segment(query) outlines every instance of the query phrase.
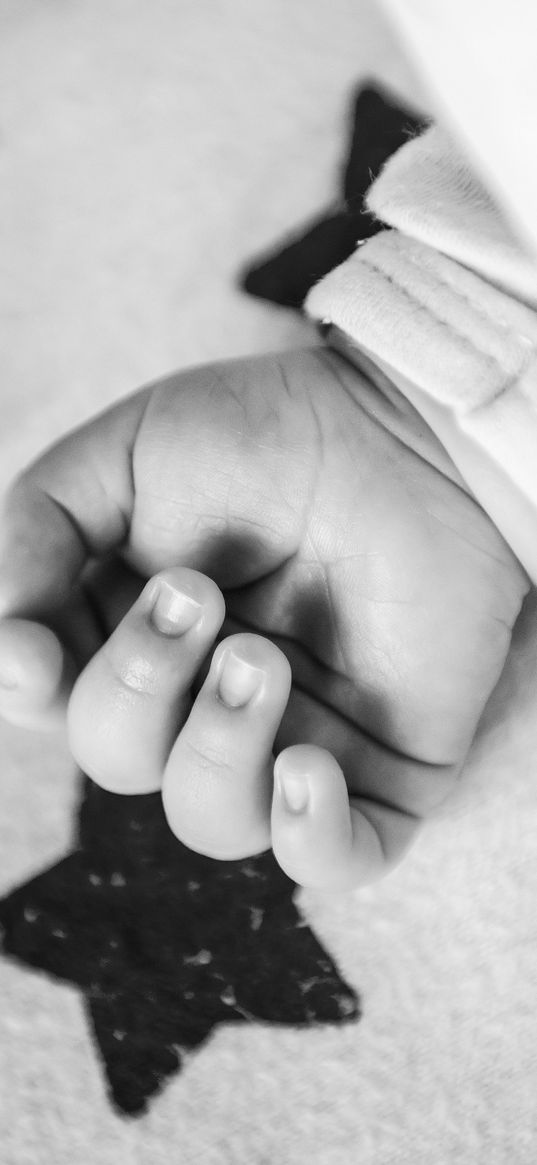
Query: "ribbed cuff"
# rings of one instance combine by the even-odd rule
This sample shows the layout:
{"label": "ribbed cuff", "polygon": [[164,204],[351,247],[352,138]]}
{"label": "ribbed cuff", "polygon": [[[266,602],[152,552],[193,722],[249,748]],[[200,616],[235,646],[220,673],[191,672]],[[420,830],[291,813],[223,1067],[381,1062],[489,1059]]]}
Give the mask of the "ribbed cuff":
{"label": "ribbed cuff", "polygon": [[389,377],[419,411],[441,441],[465,481],[504,536],[533,581],[537,583],[537,313],[440,252],[395,230],[388,230],[360,246],[353,256],[310,291],[305,308],[316,321],[334,324]]}

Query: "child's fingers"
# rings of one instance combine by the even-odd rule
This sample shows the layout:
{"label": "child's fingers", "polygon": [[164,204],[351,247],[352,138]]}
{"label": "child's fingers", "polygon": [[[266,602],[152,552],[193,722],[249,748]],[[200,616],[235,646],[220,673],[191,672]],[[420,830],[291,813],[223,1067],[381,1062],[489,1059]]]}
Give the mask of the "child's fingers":
{"label": "child's fingers", "polygon": [[63,722],[68,697],[75,673],[74,661],[62,647],[54,632],[45,626],[21,619],[0,619],[0,716],[10,723],[30,728],[43,729],[55,728]]}
{"label": "child's fingers", "polygon": [[272,810],[272,846],[278,862],[289,876],[300,885],[329,890],[349,890],[374,881],[385,875],[404,855],[419,827],[419,818],[365,798],[350,798],[341,767],[330,753],[314,745],[297,745],[286,748],[277,758],[274,771],[275,782]]}
{"label": "child's fingers", "polygon": [[76,682],[68,708],[68,733],[73,755],[84,771],[106,789],[125,794],[147,793],[159,788],[172,744],[190,709],[192,683],[222,624],[225,612],[223,595],[212,580],[196,571],[178,567],[160,573],[152,579],[105,644],[93,657]]}
{"label": "child's fingers", "polygon": [[290,666],[284,654],[271,642],[257,635],[241,632],[221,642],[214,653],[209,672],[169,758],[163,782],[163,802],[169,824],[176,836],[191,848],[215,858],[235,859],[261,852],[270,846],[270,809],[272,796],[273,742],[288,699],[291,680]]}

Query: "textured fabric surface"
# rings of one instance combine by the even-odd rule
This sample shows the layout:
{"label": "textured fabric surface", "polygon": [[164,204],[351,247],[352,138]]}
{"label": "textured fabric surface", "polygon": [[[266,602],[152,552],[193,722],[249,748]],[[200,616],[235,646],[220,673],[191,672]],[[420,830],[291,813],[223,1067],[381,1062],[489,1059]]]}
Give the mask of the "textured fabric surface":
{"label": "textured fabric surface", "polygon": [[447,4],[441,0],[380,0],[381,6],[391,18],[428,85],[434,110],[463,143],[470,160],[478,159],[480,172],[485,175],[487,188],[497,196],[519,237],[537,254],[537,167],[535,163],[535,115],[537,107],[537,82],[534,53],[537,30],[537,12],[531,0],[454,0]]}
{"label": "textured fabric surface", "polygon": [[537,265],[514,238],[504,217],[446,134],[435,126],[401,148],[389,160],[366,197],[366,204],[389,229],[369,240],[313,288],[307,299],[307,310],[326,325],[332,323],[349,337],[358,362],[360,350],[405,394],[440,439],[474,495],[494,521],[532,579],[537,584],[537,479],[535,471],[537,432],[536,288]]}
{"label": "textured fabric surface", "polygon": [[[410,101],[418,101],[416,86],[391,38],[364,0],[285,4],[279,0],[173,3],[162,0],[78,0],[69,6],[28,0],[3,0],[0,71],[2,90],[2,407],[0,472],[2,483],[42,442],[144,380],[196,360],[311,342],[312,329],[295,315],[239,294],[234,277],[246,261],[332,199],[344,145],[344,116],[356,82],[374,73]],[[110,1109],[79,988],[4,959],[0,963],[0,1137],[2,1164],[154,1165],[449,1165],[458,1160],[478,1165],[533,1165],[537,1132],[536,897],[537,751],[534,611],[529,603],[518,631],[519,644],[482,726],[463,793],[427,829],[397,876],[357,894],[329,896],[300,892],[296,906],[364,1008],[361,1023],[298,1029],[237,1021],[221,1026],[137,1121],[124,1121]],[[0,890],[4,896],[63,859],[72,846],[80,789],[63,740],[0,727]]]}
{"label": "textured fabric surface", "polygon": [[481,274],[492,283],[528,303],[537,305],[537,264],[529,249],[522,246],[501,207],[491,196],[459,147],[441,126],[435,125],[417,139],[409,142],[400,150],[370,189],[367,200],[369,209],[382,220],[413,238],[431,246]]}
{"label": "textured fabric surface", "polygon": [[391,96],[372,85],[360,86],[353,103],[350,139],[340,180],[340,189],[335,192],[332,206],[301,231],[296,232],[267,256],[248,267],[242,278],[242,287],[251,294],[286,306],[301,307],[311,287],[353,252],[358,241],[372,236],[383,229],[382,222],[368,211],[365,205],[365,195],[387,159],[423,127],[423,123]]}

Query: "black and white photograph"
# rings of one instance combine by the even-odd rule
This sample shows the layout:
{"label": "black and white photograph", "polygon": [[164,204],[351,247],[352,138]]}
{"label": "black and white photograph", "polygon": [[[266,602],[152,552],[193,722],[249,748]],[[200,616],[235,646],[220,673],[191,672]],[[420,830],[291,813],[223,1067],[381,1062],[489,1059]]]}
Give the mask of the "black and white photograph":
{"label": "black and white photograph", "polygon": [[537,7],[529,0],[27,0],[0,0],[0,1165],[536,1165],[537,1145]]}

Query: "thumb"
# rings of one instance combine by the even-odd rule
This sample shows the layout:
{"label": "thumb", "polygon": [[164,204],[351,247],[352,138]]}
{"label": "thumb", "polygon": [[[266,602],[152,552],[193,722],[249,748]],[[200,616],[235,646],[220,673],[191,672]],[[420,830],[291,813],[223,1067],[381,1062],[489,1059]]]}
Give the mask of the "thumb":
{"label": "thumb", "polygon": [[146,389],[94,418],[56,443],[16,479],[5,497],[0,518],[0,616],[40,617],[64,604],[88,559],[105,555],[121,544],[129,530],[134,498],[131,465],[131,451],[150,391]]}
{"label": "thumb", "polygon": [[61,723],[78,666],[67,647],[59,640],[52,627],[74,628],[70,641],[91,639],[87,615],[75,593],[77,581],[88,559],[109,553],[123,541],[128,533],[134,498],[131,467],[131,452],[149,395],[145,389],[64,437],[18,477],[5,497],[0,518],[0,714],[12,723],[45,729]]}

